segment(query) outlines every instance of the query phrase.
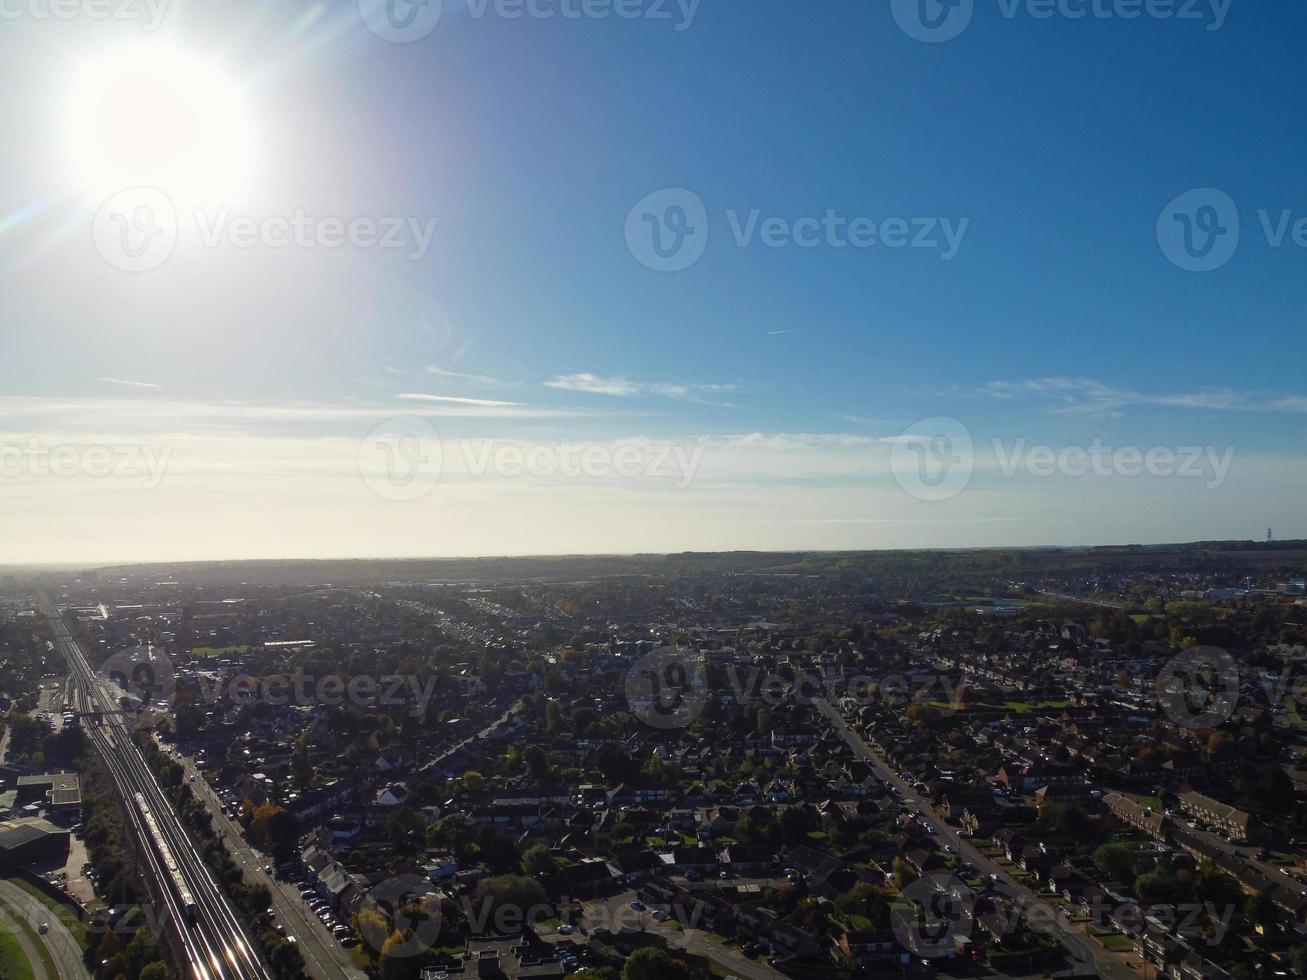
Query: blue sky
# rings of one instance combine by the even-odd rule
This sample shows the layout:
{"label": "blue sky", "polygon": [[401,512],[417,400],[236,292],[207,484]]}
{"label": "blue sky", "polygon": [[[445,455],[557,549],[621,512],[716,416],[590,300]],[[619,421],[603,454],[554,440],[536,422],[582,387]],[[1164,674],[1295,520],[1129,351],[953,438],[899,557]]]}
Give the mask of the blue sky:
{"label": "blue sky", "polygon": [[[900,28],[888,3],[713,2],[651,18],[654,0],[631,0],[637,19],[507,16],[464,0],[444,0],[438,25],[422,40],[389,44],[368,30],[357,4],[170,3],[152,32],[139,22],[41,19],[38,0],[22,0],[0,36],[0,115],[23,137],[0,164],[0,288],[7,308],[0,346],[9,439],[151,440],[174,448],[171,476],[149,495],[125,485],[94,506],[86,489],[12,480],[7,491],[50,531],[74,519],[124,526],[94,547],[70,540],[60,555],[152,557],[137,531],[173,512],[178,529],[214,480],[228,480],[241,502],[214,536],[186,539],[167,554],[406,553],[1072,543],[1307,533],[1298,500],[1304,464],[1306,247],[1268,244],[1259,214],[1307,218],[1302,166],[1307,80],[1300,49],[1307,12],[1300,4],[1195,3],[1195,19],[1119,16],[1131,4],[1097,0],[1102,17],[1064,15],[1091,5],[976,1],[968,27],[953,40],[925,44]],[[68,176],[68,79],[107,51],[161,44],[222,66],[249,122],[249,175],[236,193],[173,199],[180,217],[176,248],[159,268],[125,274],[104,260],[86,230],[113,189]],[[479,498],[469,477],[455,507],[448,464],[439,490],[408,507],[360,496],[351,450],[379,419],[414,412],[428,418],[446,444],[471,439],[706,446],[699,477],[678,496],[635,480],[522,484],[500,474]],[[1234,447],[1230,479],[1199,493],[1184,479],[986,480],[992,440],[1053,446]],[[375,217],[437,222],[429,247],[416,259],[396,249],[203,246],[193,213]],[[894,482],[885,455],[920,418],[957,418],[974,444],[977,479],[949,501],[921,502]],[[954,255],[935,247],[738,246],[731,227],[772,218],[902,219],[909,229],[960,230]],[[659,273],[637,260],[624,231],[635,204],[663,188],[682,188],[703,204],[708,247],[686,270]],[[1176,197],[1198,187],[1225,192],[1239,216],[1239,248],[1213,271],[1185,271],[1159,245],[1158,218]],[[272,539],[244,530],[307,508],[321,519],[357,521],[364,531],[333,545],[306,529]],[[279,439],[294,441],[290,456],[340,441],[308,467],[323,478],[308,487],[272,462]],[[579,0],[541,0],[541,10],[580,9]],[[11,552],[28,558],[33,542],[15,537]]]}

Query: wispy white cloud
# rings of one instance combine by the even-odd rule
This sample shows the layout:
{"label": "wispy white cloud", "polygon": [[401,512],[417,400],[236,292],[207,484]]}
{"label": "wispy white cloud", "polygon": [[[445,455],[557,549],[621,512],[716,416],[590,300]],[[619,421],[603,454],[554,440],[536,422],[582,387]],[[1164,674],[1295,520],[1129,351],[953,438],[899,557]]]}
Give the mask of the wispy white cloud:
{"label": "wispy white cloud", "polygon": [[1279,411],[1295,413],[1307,413],[1307,397],[1299,396],[1290,396],[1275,400],[1271,404],[1274,409]]}
{"label": "wispy white cloud", "polygon": [[[183,401],[171,399],[67,398],[0,396],[0,431],[12,431],[24,420],[40,420],[43,427],[92,426],[98,431],[136,432],[143,429],[175,431],[178,426],[194,425],[202,431],[226,430],[255,434],[259,425],[274,424],[295,429],[332,427],[393,418],[397,413],[395,402],[336,404],[305,402],[272,403]],[[471,419],[540,419],[585,417],[593,413],[509,403],[420,399],[411,410],[425,416]]]}
{"label": "wispy white cloud", "polygon": [[871,437],[838,433],[769,433],[755,432],[735,435],[715,435],[698,437],[703,444],[731,448],[744,448],[786,450],[799,450],[819,448],[842,448],[871,446],[880,441]]}
{"label": "wispy white cloud", "polygon": [[887,419],[861,416],[854,414],[843,414],[836,417],[838,420],[857,425],[868,426],[879,426],[892,425],[897,423]]}
{"label": "wispy white cloud", "polygon": [[401,400],[440,403],[449,404],[495,408],[508,407],[518,407],[519,403],[514,402],[420,393],[402,393],[395,396]]}
{"label": "wispy white cloud", "polygon": [[98,380],[103,383],[136,388],[160,390],[162,386],[155,383],[131,380],[127,380],[110,377],[100,377]]}
{"label": "wispy white cloud", "polygon": [[429,364],[425,369],[427,373],[439,377],[467,382],[474,385],[485,387],[506,388],[519,387],[520,383],[488,375],[451,371],[434,364]]}
{"label": "wispy white cloud", "polygon": [[1149,406],[1196,410],[1219,411],[1307,412],[1307,399],[1300,396],[1272,396],[1262,392],[1243,392],[1228,388],[1178,393],[1141,392],[1115,387],[1094,379],[1063,377],[1050,377],[1017,382],[995,381],[983,386],[978,393],[997,399],[1037,398],[1055,403],[1053,411],[1066,414],[1086,414],[1115,417],[1132,407]]}
{"label": "wispy white cloud", "polygon": [[666,398],[698,400],[706,396],[726,394],[740,390],[736,384],[710,384],[663,382],[637,382],[620,376],[606,377],[586,372],[557,376],[543,383],[547,388],[617,397],[657,396]]}
{"label": "wispy white cloud", "polygon": [[547,387],[563,390],[582,392],[620,397],[629,397],[641,393],[641,386],[621,378],[602,378],[589,372],[556,377],[543,383]]}

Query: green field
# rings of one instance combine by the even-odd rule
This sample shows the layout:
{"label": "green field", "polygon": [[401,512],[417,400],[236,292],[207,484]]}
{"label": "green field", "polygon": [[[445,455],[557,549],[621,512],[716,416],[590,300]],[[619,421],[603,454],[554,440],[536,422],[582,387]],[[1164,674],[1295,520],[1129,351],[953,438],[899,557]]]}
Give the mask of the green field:
{"label": "green field", "polygon": [[204,646],[191,648],[190,652],[193,657],[204,658],[233,654],[241,654],[248,653],[251,648],[249,644],[221,647],[214,647]]}
{"label": "green field", "polygon": [[20,932],[38,952],[42,966],[48,977],[59,977],[58,972],[50,955],[36,931],[12,906],[0,900],[1,915],[0,922],[0,976],[10,980],[34,980],[35,973],[17,937]]}
{"label": "green field", "polygon": [[24,955],[18,940],[6,930],[0,930],[0,975],[15,980],[32,980],[34,974]]}

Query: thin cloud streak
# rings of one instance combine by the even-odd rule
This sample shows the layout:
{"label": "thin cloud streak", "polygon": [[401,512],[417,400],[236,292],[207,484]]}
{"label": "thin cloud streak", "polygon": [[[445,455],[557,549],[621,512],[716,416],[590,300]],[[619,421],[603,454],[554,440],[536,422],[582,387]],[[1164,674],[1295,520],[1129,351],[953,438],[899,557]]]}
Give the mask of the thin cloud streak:
{"label": "thin cloud streak", "polygon": [[428,402],[494,408],[517,407],[521,403],[453,396],[418,393],[402,393],[395,396],[400,400]]}
{"label": "thin cloud streak", "polygon": [[724,394],[738,391],[740,386],[733,384],[708,384],[665,382],[636,382],[620,376],[604,377],[588,372],[557,376],[542,383],[546,387],[561,390],[625,398],[640,396],[655,396],[676,399],[696,399],[706,395]]}
{"label": "thin cloud streak", "polygon": [[103,383],[111,384],[121,386],[145,389],[161,390],[162,386],[155,383],[131,380],[127,380],[110,377],[101,377],[97,379]]}
{"label": "thin cloud streak", "polygon": [[[386,420],[398,414],[395,404],[361,404],[345,406],[316,403],[292,403],[188,402],[173,400],[87,399],[13,396],[0,396],[0,416],[12,423],[21,418],[92,422],[99,431],[112,426],[137,429],[144,427],[172,427],[181,423],[226,427],[262,422],[310,425]],[[589,417],[605,414],[580,410],[551,409],[515,404],[471,404],[423,401],[420,407],[415,403],[411,411],[425,416],[474,419],[556,419]]]}
{"label": "thin cloud streak", "polygon": [[428,364],[425,369],[427,373],[439,377],[464,381],[474,385],[485,387],[506,388],[520,387],[520,383],[488,375],[458,372],[445,369],[433,364]]}
{"label": "thin cloud streak", "polygon": [[994,381],[981,387],[977,394],[1000,400],[1013,400],[1025,397],[1052,401],[1058,403],[1051,411],[1057,414],[1084,414],[1119,417],[1125,409],[1142,406],[1165,407],[1190,410],[1307,413],[1307,398],[1300,396],[1271,396],[1261,392],[1241,392],[1230,388],[1173,394],[1139,392],[1115,387],[1094,379],[1063,377],[1051,377],[1016,382]]}

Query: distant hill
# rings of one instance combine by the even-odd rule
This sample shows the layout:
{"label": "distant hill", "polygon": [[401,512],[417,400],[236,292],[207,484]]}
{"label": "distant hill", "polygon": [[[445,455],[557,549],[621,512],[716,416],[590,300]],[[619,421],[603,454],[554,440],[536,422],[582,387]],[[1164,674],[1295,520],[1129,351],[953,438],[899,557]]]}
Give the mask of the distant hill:
{"label": "distant hill", "polygon": [[[567,581],[624,576],[683,577],[707,574],[784,575],[880,574],[891,568],[937,569],[943,566],[970,573],[990,572],[1017,575],[1145,565],[1160,569],[1200,569],[1228,563],[1307,565],[1307,540],[1269,542],[1219,541],[1150,545],[851,552],[753,552],[495,557],[473,558],[269,560],[113,565],[87,571],[105,577],[151,575],[163,581],[173,577],[216,584],[270,584],[311,582],[376,586],[388,582],[458,582]],[[0,572],[21,577],[53,569],[14,568]]]}

